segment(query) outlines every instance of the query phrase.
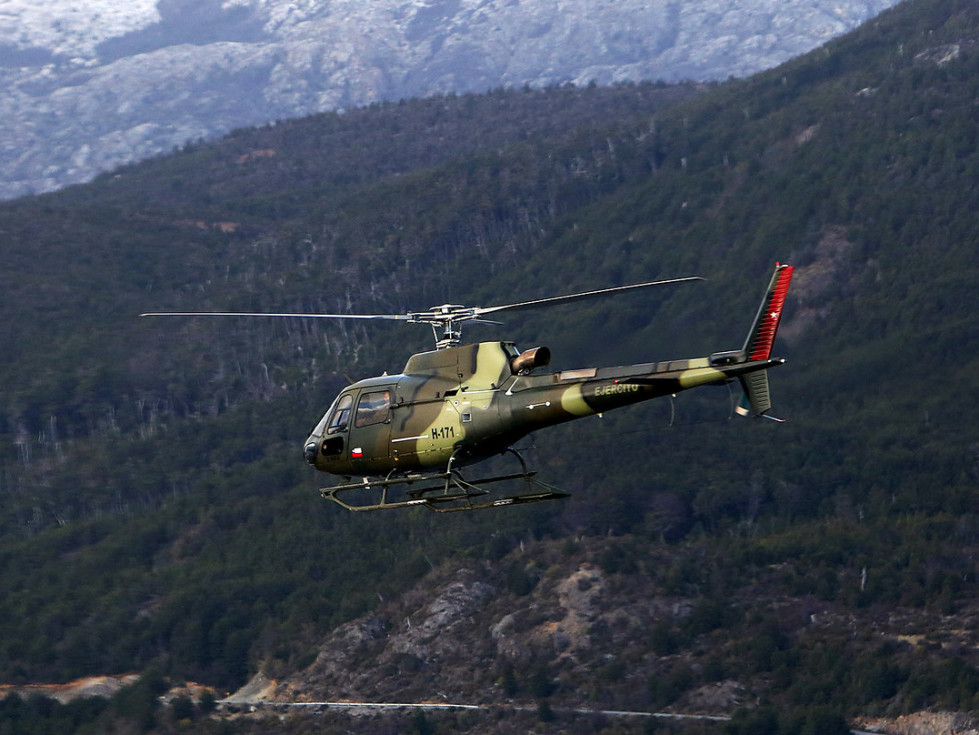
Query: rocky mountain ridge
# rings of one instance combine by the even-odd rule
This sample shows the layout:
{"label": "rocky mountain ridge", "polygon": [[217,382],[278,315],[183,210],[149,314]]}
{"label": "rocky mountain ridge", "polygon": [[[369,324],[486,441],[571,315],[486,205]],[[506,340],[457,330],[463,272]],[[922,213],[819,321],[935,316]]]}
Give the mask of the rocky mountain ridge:
{"label": "rocky mountain ridge", "polygon": [[[676,564],[667,548],[639,562],[624,562],[617,549],[631,541],[591,539],[583,542],[534,542],[494,563],[456,564],[433,570],[423,582],[399,598],[381,601],[374,612],[333,629],[297,668],[269,666],[224,702],[233,712],[245,705],[336,702],[376,702],[463,703],[525,711],[545,701],[556,711],[572,712],[585,701],[592,710],[647,712],[728,719],[765,705],[772,675],[753,670],[770,632],[752,620],[775,613],[792,638],[852,639],[857,651],[897,645],[923,657],[936,648],[973,648],[976,608],[970,604],[937,621],[923,610],[870,607],[857,614],[809,595],[787,593],[778,580],[788,572],[784,564],[757,570],[755,582],[733,598],[731,607],[710,605],[675,584]],[[893,735],[936,735],[975,731],[975,720],[963,713],[940,711],[899,716],[865,716],[850,724],[859,730]],[[739,662],[737,670],[719,662],[728,657]],[[731,626],[757,626],[733,635]],[[673,565],[669,575],[657,570]]]}
{"label": "rocky mountain ridge", "polygon": [[42,5],[6,0],[0,6],[0,110],[6,123],[0,137],[0,199],[43,192],[86,180],[112,167],[168,151],[191,140],[214,137],[234,128],[386,100],[510,87],[654,80],[706,80],[749,75],[804,52],[848,30],[894,4],[894,0],[802,0],[728,3],[625,0],[597,5],[558,0],[385,0],[373,2],[290,0],[164,0],[127,4],[124,10],[100,1],[78,8],[57,0]]}

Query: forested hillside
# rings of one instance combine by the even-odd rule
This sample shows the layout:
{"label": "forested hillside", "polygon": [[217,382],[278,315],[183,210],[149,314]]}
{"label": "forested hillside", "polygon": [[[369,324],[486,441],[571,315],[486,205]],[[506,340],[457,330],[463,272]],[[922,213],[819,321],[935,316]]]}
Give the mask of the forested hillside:
{"label": "forested hillside", "polygon": [[[624,706],[662,705],[710,679],[753,678],[757,701],[855,713],[979,707],[975,641],[918,628],[924,648],[897,637],[827,638],[760,603],[777,595],[844,618],[958,622],[976,606],[978,439],[975,432],[979,324],[979,188],[979,10],[962,0],[916,0],[900,5],[858,31],[766,74],[705,89],[652,85],[506,92],[408,102],[281,123],[117,171],[85,186],[0,207],[4,267],[0,273],[0,379],[0,680],[12,683],[146,669],[231,689],[261,668],[279,675],[304,670],[329,630],[400,595],[434,568],[487,561],[515,570],[504,584],[518,598],[547,574],[517,561],[521,543],[541,543],[541,555],[587,553],[611,575],[634,575],[659,592],[683,597],[701,617],[665,619],[656,639],[629,641],[632,650],[673,658],[672,669],[643,669],[644,687],[603,669],[603,699]],[[135,318],[147,309],[401,312],[445,302],[488,305],[658,278],[700,274],[708,282],[665,293],[555,309],[468,330],[467,338],[549,345],[557,369],[702,355],[740,346],[774,261],[797,266],[789,310],[775,351],[790,361],[772,374],[776,414],[788,422],[731,420],[729,393],[721,387],[540,433],[527,454],[548,480],[574,493],[567,501],[474,514],[349,514],[321,500],[300,451],[306,435],[345,380],[400,370],[407,356],[430,345],[427,327],[198,320],[155,322]],[[709,669],[702,648],[756,640],[758,648],[724,648]],[[838,666],[856,655],[863,677]],[[514,672],[528,682],[543,663]]]}

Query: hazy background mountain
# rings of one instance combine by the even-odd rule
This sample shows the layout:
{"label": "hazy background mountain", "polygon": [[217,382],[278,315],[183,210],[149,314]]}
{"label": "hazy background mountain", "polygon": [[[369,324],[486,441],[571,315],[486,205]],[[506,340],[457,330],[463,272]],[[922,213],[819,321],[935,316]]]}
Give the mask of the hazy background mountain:
{"label": "hazy background mountain", "polygon": [[141,0],[137,2],[48,0],[1,0],[0,11],[0,198],[45,191],[90,179],[95,173],[240,127],[380,101],[451,92],[480,92],[495,88],[649,80],[713,80],[756,73],[819,45],[892,5],[896,0],[779,0],[734,3],[715,0],[621,0],[599,3],[564,0],[235,0]]}
{"label": "hazy background mountain", "polygon": [[[0,273],[0,681],[19,683],[141,671],[233,690],[260,673],[281,683],[271,696],[457,696],[470,701],[638,709],[700,707],[705,691],[728,712],[745,706],[727,733],[833,732],[825,722],[930,709],[979,711],[979,440],[977,436],[979,341],[979,115],[979,9],[972,0],[911,0],[807,55],[750,78],[704,87],[648,84],[502,91],[382,104],[247,130],[102,175],[89,184],[0,205],[4,266]],[[541,476],[574,494],[567,501],[445,517],[426,512],[350,514],[319,498],[323,480],[302,461],[302,441],[346,379],[400,370],[408,354],[432,345],[426,327],[139,320],[146,309],[398,312],[445,302],[488,305],[669,276],[702,275],[708,282],[664,293],[550,310],[468,330],[466,337],[549,345],[557,369],[701,355],[739,346],[775,260],[798,266],[777,350],[789,363],[771,374],[777,414],[788,423],[731,419],[731,395],[721,386],[543,431],[524,449]],[[314,730],[316,723],[276,720],[252,731]],[[616,730],[598,719],[573,725],[558,719],[566,731]],[[112,705],[122,719],[135,717],[132,698]],[[386,721],[364,718],[356,726],[383,730]],[[148,686],[145,707],[160,705]]]}

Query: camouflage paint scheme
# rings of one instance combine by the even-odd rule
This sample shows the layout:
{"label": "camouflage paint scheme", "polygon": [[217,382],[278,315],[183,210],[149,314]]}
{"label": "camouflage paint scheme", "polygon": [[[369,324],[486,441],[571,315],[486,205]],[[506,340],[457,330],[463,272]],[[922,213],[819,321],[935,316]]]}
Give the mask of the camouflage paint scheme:
{"label": "camouflage paint scheme", "polygon": [[[336,475],[379,477],[394,474],[445,470],[452,458],[453,467],[475,462],[502,452],[523,437],[539,429],[708,384],[739,379],[744,390],[743,412],[762,414],[770,407],[766,370],[785,361],[769,358],[792,271],[791,266],[777,266],[743,349],[700,358],[532,375],[535,363],[515,362],[522,355],[512,342],[490,342],[453,346],[411,356],[401,375],[373,378],[355,383],[341,393],[306,442],[305,459],[317,469]],[[379,413],[373,408],[383,399]],[[540,363],[547,364],[545,349]],[[343,419],[342,404],[348,407]]]}

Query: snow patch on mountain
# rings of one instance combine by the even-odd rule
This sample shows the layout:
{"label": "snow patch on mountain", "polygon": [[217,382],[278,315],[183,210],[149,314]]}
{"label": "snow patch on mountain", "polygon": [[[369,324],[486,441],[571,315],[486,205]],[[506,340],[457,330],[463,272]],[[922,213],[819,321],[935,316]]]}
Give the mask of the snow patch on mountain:
{"label": "snow patch on mountain", "polygon": [[191,139],[213,137],[238,127],[382,101],[444,93],[482,92],[493,88],[656,80],[707,80],[749,75],[809,50],[895,4],[896,0],[625,0],[592,4],[571,0],[78,0],[0,0],[0,195],[3,199],[84,181],[112,167],[171,149]]}
{"label": "snow patch on mountain", "polygon": [[57,56],[88,59],[95,58],[97,45],[106,40],[148,27],[161,19],[155,0],[28,0],[0,0],[0,47],[5,46],[20,50],[33,48],[46,50]]}

